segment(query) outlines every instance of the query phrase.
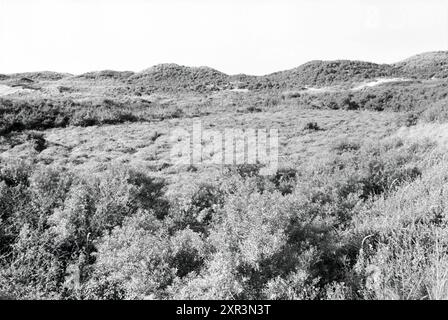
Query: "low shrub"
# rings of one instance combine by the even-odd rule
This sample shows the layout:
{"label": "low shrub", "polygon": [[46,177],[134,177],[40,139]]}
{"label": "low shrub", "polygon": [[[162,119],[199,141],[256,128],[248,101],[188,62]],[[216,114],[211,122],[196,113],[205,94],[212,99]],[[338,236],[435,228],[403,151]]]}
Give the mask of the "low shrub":
{"label": "low shrub", "polygon": [[303,129],[303,130],[316,131],[322,130],[317,123],[318,122],[310,122],[306,123]]}

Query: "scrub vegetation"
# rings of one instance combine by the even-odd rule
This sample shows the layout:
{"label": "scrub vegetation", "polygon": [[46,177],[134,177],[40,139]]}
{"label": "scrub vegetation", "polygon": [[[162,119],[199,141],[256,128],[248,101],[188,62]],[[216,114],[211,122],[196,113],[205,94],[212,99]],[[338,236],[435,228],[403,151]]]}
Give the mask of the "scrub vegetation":
{"label": "scrub vegetation", "polygon": [[[416,299],[448,299],[448,293],[448,171],[447,156],[448,136],[447,82],[443,69],[447,54],[440,52],[417,56],[394,65],[379,65],[354,61],[312,62],[295,69],[261,77],[241,75],[231,77],[208,67],[191,68],[170,64],[156,66],[139,73],[104,71],[75,76],[48,72],[5,75],[0,80],[4,93],[0,99],[0,296],[21,299]],[[173,164],[170,158],[170,132],[177,128],[189,129],[198,118],[206,129],[279,128],[279,167],[275,175],[261,175],[262,164],[245,164],[224,166],[193,164],[189,166]],[[379,78],[403,78],[389,82],[362,86]]]}

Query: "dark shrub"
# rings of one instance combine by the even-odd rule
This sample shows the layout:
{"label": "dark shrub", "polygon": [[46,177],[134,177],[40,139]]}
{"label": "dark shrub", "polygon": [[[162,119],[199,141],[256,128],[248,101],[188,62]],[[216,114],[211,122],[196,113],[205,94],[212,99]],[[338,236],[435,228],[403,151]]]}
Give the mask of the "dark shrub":
{"label": "dark shrub", "polygon": [[28,133],[27,140],[31,141],[33,145],[33,148],[38,152],[40,152],[47,148],[47,143],[45,139],[43,134],[35,132]]}
{"label": "dark shrub", "polygon": [[316,131],[323,130],[318,126],[317,122],[310,122],[306,123],[306,124],[303,129],[306,130],[312,131]]}

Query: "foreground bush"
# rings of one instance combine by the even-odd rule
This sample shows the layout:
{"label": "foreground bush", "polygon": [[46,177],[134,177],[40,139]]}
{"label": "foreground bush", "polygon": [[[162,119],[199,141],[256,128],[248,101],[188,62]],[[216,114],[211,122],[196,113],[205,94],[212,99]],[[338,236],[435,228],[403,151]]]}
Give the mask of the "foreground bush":
{"label": "foreground bush", "polygon": [[445,187],[447,179],[446,163],[442,163],[428,171],[419,179],[404,186],[387,198],[380,198],[354,220],[354,231],[369,237],[365,242],[357,263],[355,270],[365,278],[361,291],[364,298],[385,299],[446,299],[448,292],[447,282],[448,266],[448,258],[446,254],[447,242],[447,222],[446,207],[447,191]]}

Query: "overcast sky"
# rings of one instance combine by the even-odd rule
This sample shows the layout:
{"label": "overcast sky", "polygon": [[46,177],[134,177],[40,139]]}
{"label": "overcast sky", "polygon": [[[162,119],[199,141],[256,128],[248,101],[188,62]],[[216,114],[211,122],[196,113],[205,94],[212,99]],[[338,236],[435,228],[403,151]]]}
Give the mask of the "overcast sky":
{"label": "overcast sky", "polygon": [[206,65],[230,74],[243,73],[260,75],[295,67],[310,60],[321,59],[354,59],[385,63],[398,61],[417,53],[438,50],[448,50],[448,0],[313,0],[86,0],[0,0],[0,73],[48,70],[75,73],[106,69],[139,71],[155,64],[170,62],[192,66]]}

